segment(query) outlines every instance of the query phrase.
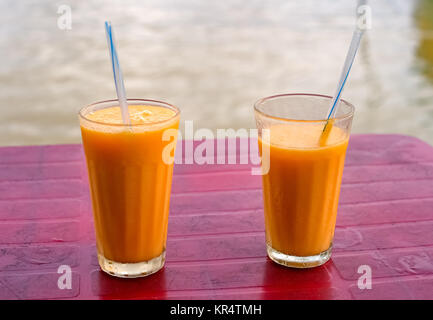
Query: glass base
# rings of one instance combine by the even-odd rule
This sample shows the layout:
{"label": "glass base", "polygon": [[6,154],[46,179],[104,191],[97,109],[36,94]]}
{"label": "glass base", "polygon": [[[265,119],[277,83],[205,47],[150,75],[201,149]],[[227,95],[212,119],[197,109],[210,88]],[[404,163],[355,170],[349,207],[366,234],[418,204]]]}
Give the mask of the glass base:
{"label": "glass base", "polygon": [[303,256],[305,257],[288,255],[280,252],[272,248],[271,246],[267,245],[267,253],[270,259],[279,264],[287,267],[298,268],[310,268],[319,266],[325,263],[330,259],[332,250],[332,242],[330,246],[327,250],[317,255],[309,256]]}
{"label": "glass base", "polygon": [[100,266],[103,271],[113,276],[124,278],[135,278],[148,276],[160,270],[164,266],[165,262],[165,256],[166,254],[165,249],[161,255],[148,261],[141,262],[135,263],[121,263],[113,261],[107,259],[102,255],[98,253],[98,261]]}

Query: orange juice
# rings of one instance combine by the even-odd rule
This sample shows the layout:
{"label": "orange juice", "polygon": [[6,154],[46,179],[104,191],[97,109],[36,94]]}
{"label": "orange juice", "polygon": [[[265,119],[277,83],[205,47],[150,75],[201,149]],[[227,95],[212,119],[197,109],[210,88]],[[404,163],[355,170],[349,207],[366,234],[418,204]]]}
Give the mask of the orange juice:
{"label": "orange juice", "polygon": [[301,123],[288,125],[282,124],[270,126],[270,141],[265,142],[259,138],[260,151],[267,142],[270,153],[269,160],[262,159],[269,162],[269,172],[262,177],[263,183],[264,207],[267,245],[285,255],[304,257],[317,255],[329,249],[333,238],[345,156],[348,143],[348,134],[343,130],[335,126],[329,125],[326,132],[326,139],[321,139],[323,125]]}
{"label": "orange juice", "polygon": [[81,132],[88,170],[96,233],[98,255],[102,269],[101,259],[109,261],[108,265],[119,263],[118,269],[110,271],[114,274],[126,264],[145,263],[165,255],[170,194],[172,181],[173,163],[166,163],[163,158],[163,152],[169,143],[176,144],[176,135],[170,143],[163,140],[163,132],[168,129],[178,130],[179,116],[176,110],[158,105],[137,105],[129,104],[131,126],[123,125],[119,106],[114,106],[88,112],[81,121]]}

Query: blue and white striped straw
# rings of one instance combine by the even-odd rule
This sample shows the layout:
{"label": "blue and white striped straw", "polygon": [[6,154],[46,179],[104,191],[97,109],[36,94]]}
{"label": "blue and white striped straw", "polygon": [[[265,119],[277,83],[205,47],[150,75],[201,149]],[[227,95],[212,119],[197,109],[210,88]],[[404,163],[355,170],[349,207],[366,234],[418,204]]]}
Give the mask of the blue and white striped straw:
{"label": "blue and white striped straw", "polygon": [[107,39],[108,46],[110,54],[112,65],[114,80],[118,99],[121,110],[122,117],[123,123],[128,125],[131,124],[130,119],[126,95],[126,91],[124,85],[123,77],[115,45],[114,35],[112,29],[111,22],[107,21],[105,23],[105,28]]}
{"label": "blue and white striped straw", "polygon": [[332,100],[330,109],[328,113],[327,120],[334,117],[337,111],[342,92],[346,83],[349,74],[357,51],[358,49],[363,32],[357,29],[354,32],[351,43],[342,72],[337,88],[336,92]]}
{"label": "blue and white striped straw", "polygon": [[[351,42],[345,61],[336,92],[331,102],[331,106],[328,112],[327,121],[331,118],[335,117],[339,104],[341,96],[356,55],[364,30],[360,28],[357,24],[354,32],[352,38]],[[362,5],[366,4],[366,0],[359,0],[358,3],[357,8]]]}

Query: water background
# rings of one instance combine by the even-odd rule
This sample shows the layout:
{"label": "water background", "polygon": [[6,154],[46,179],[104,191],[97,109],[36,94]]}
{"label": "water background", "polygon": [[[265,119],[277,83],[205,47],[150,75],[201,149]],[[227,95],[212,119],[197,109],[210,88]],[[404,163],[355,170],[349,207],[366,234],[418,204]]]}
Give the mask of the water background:
{"label": "water background", "polygon": [[[175,104],[182,109],[182,120],[194,120],[194,128],[254,128],[252,105],[258,98],[280,93],[300,92],[333,94],[352,34],[356,0],[308,0],[298,1],[276,0],[220,0],[149,0],[103,1],[1,0],[0,5],[0,145],[14,145],[80,143],[77,113],[82,106],[96,101],[116,98],[103,25],[104,20],[111,20],[114,25],[128,96],[132,98],[148,98],[162,100]],[[356,105],[353,133],[399,133],[418,137],[433,145],[433,0],[369,0],[373,14],[372,27],[364,39],[342,97]],[[60,30],[57,25],[57,11],[60,4],[70,5],[72,10],[72,30]]]}

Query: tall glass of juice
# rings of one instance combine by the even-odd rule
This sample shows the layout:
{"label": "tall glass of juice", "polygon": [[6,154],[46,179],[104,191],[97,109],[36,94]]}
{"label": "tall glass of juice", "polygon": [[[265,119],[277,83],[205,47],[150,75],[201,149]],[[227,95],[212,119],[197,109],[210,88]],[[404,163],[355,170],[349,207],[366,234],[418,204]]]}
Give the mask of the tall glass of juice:
{"label": "tall glass of juice", "polygon": [[[266,239],[268,256],[277,263],[288,267],[305,268],[318,266],[328,261],[331,255],[345,156],[349,138],[354,109],[350,103],[341,100],[336,117],[329,121],[326,120],[332,97],[312,94],[287,94],[263,98],[254,104],[256,122],[259,133],[258,143],[262,158],[262,166],[269,168],[262,176]],[[268,158],[263,156],[265,148],[269,154]]]}
{"label": "tall glass of juice", "polygon": [[180,113],[178,108],[160,101],[133,99],[128,99],[128,107],[131,123],[126,125],[122,121],[121,111],[117,100],[103,101],[84,107],[79,113],[81,131],[88,171],[96,236],[98,260],[103,271],[118,277],[137,277],[146,276],[156,272],[163,267],[165,260],[166,241],[174,156]]}

